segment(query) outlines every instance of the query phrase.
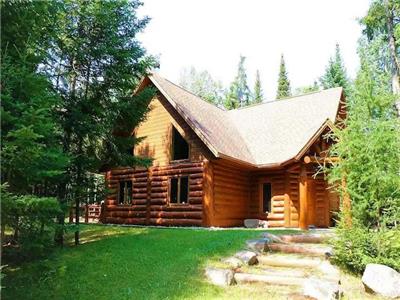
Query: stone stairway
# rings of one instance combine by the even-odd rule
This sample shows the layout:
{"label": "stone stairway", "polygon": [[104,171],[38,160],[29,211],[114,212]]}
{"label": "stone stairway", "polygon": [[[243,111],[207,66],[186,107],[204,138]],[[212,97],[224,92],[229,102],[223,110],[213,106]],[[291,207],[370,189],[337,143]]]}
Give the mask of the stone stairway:
{"label": "stone stairway", "polygon": [[328,261],[332,254],[332,249],[326,243],[328,239],[333,237],[331,233],[311,233],[280,236],[264,233],[261,238],[247,241],[246,250],[240,251],[231,257],[222,259],[218,268],[206,268],[206,275],[212,283],[222,286],[228,286],[234,284],[245,284],[260,283],[272,286],[292,286],[298,288],[294,299],[339,299],[341,295],[340,290],[340,271]]}

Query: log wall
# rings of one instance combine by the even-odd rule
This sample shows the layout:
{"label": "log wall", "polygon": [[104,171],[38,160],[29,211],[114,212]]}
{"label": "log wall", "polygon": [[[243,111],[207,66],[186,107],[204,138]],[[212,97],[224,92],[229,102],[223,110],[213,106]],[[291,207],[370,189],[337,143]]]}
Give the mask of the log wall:
{"label": "log wall", "polygon": [[214,216],[213,215],[212,225],[225,227],[234,226],[243,226],[243,220],[248,218],[251,189],[250,182],[250,174],[249,172],[229,164],[222,160],[212,160],[213,181],[213,201],[212,201]]}
{"label": "log wall", "polygon": [[204,158],[210,158],[210,153],[203,143],[182,118],[162,95],[159,95],[153,99],[150,104],[151,109],[147,116],[146,120],[136,129],[135,134],[138,137],[142,137],[144,138],[139,145],[136,146],[134,151],[136,155],[143,157],[149,157],[153,159],[153,165],[158,166],[167,166],[171,164],[172,151],[171,142],[172,127],[173,125],[187,142],[189,145],[189,157],[188,161],[203,161]]}
{"label": "log wall", "polygon": [[[130,168],[111,170],[107,177],[110,193],[106,201],[105,210],[105,222],[117,224],[155,225],[174,226],[201,226],[203,223],[203,176],[204,162],[196,162],[192,163],[183,163],[166,166],[157,166],[146,169],[136,169]],[[171,177],[189,176],[189,191],[187,204],[169,204],[169,181]],[[130,205],[118,204],[118,182],[122,180],[130,180],[133,182],[132,197],[132,201]]]}

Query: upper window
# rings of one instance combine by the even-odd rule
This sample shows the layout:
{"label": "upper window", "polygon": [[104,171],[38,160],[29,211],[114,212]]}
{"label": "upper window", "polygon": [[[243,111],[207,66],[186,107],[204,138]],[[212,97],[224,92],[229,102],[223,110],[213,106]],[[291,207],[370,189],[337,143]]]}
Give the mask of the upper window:
{"label": "upper window", "polygon": [[132,181],[121,181],[119,182],[118,199],[118,204],[131,204],[132,198]]}
{"label": "upper window", "polygon": [[189,157],[189,146],[188,144],[178,131],[177,131],[175,127],[173,127],[172,130],[172,160],[179,160],[188,159]]}
{"label": "upper window", "polygon": [[189,190],[188,181],[188,177],[179,177],[175,178],[171,178],[170,181],[170,192],[169,196],[170,204],[187,204],[188,202],[188,196]]}

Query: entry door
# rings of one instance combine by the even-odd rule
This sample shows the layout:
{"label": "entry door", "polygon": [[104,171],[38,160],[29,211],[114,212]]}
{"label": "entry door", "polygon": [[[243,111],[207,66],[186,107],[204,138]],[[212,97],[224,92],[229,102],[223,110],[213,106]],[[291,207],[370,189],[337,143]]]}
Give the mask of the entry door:
{"label": "entry door", "polygon": [[267,213],[267,212],[271,214],[272,210],[272,205],[271,201],[272,195],[272,188],[271,183],[263,183],[262,188],[262,211],[263,213]]}
{"label": "entry door", "polygon": [[315,180],[313,179],[308,179],[307,181],[308,193],[307,197],[308,201],[307,210],[307,224],[310,226],[318,226],[316,218],[316,189]]}

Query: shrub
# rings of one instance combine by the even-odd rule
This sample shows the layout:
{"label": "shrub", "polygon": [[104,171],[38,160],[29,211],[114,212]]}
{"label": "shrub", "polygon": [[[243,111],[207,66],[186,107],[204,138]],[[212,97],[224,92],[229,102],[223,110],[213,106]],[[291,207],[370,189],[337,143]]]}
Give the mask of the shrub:
{"label": "shrub", "polygon": [[2,199],[1,224],[3,229],[6,226],[12,230],[13,234],[10,240],[10,247],[5,247],[6,254],[14,256],[17,255],[19,259],[24,258],[31,258],[43,255],[46,251],[53,243],[54,232],[56,227],[55,218],[60,212],[60,207],[58,202],[55,198],[49,197],[38,197],[31,195],[26,195],[18,196],[10,193],[6,190],[6,186],[1,186]]}
{"label": "shrub", "polygon": [[381,230],[373,230],[365,228],[358,223],[353,223],[353,226],[350,228],[340,225],[337,229],[338,238],[333,240],[334,252],[333,260],[338,264],[347,268],[351,271],[357,273],[362,273],[368,263],[377,263],[386,265],[400,271],[400,228],[387,229]]}

